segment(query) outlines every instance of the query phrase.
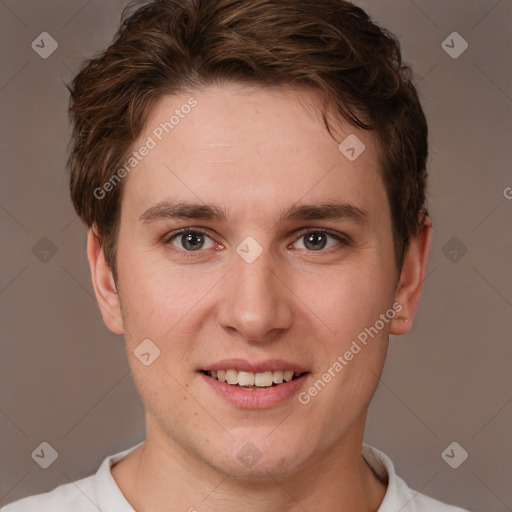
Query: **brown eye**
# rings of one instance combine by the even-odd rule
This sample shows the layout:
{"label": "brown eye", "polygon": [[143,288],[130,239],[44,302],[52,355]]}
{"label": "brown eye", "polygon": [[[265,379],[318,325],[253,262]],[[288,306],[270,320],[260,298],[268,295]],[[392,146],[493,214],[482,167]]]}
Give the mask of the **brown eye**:
{"label": "brown eye", "polygon": [[[204,248],[212,248],[214,244],[210,237],[204,232],[198,229],[184,229],[173,233],[166,239],[165,244],[171,244],[178,249],[187,252],[194,252],[199,251]],[[205,247],[206,239],[210,240],[212,244],[208,247]]]}
{"label": "brown eye", "polygon": [[[305,249],[309,251],[323,251],[325,248],[330,249],[339,245],[344,246],[349,244],[343,237],[328,230],[322,229],[314,229],[316,230],[309,229],[300,233],[299,240],[303,240]],[[330,238],[336,241],[336,242],[327,247]]]}
{"label": "brown eye", "polygon": [[314,232],[316,233],[311,233],[303,236],[303,238],[305,245],[308,249],[317,250],[325,248],[327,241],[328,236],[324,233],[318,232]]}
{"label": "brown eye", "polygon": [[185,249],[190,250],[197,250],[201,248],[204,244],[204,235],[199,233],[190,233],[186,234],[181,234],[180,242]]}

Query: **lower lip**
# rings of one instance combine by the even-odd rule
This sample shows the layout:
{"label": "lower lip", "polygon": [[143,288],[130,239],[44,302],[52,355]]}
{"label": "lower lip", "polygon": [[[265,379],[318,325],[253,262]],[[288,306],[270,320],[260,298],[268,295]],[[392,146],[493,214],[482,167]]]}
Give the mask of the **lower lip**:
{"label": "lower lip", "polygon": [[300,388],[304,386],[306,381],[311,374],[307,373],[296,379],[272,387],[252,390],[235,387],[226,383],[221,382],[200,372],[199,373],[202,379],[218,394],[232,404],[239,408],[254,409],[261,409],[273,407],[296,395]]}

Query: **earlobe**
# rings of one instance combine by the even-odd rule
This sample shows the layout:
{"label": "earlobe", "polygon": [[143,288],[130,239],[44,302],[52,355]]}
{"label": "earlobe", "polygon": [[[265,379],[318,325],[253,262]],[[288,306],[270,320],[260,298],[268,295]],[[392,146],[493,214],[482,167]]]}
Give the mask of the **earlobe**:
{"label": "earlobe", "polygon": [[91,272],[91,277],[98,305],[102,314],[103,320],[109,330],[119,335],[124,334],[124,330],[118,293],[112,273],[105,259],[101,242],[94,228],[90,228],[88,232],[87,247],[87,255]]}
{"label": "earlobe", "polygon": [[390,334],[397,335],[407,334],[411,327],[413,318],[421,298],[427,269],[430,248],[432,228],[432,222],[430,217],[426,216],[422,226],[416,236],[412,238],[407,252],[405,256],[399,280],[395,294],[395,299],[401,306],[400,311],[392,321],[390,328]]}

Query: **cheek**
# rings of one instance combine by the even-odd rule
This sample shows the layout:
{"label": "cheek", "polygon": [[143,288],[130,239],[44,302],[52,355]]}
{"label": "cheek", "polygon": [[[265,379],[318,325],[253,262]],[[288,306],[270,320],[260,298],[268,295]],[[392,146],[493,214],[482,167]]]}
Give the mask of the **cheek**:
{"label": "cheek", "polygon": [[[347,425],[356,420],[368,405],[377,387],[386,356],[388,340],[389,323],[383,322],[380,315],[385,314],[392,306],[388,283],[376,283],[369,273],[354,273],[339,279],[338,285],[329,287],[328,300],[321,301],[317,296],[316,306],[324,323],[330,326],[330,330],[326,336],[321,337],[322,351],[317,352],[321,360],[321,365],[318,369],[317,379],[302,397],[303,402],[311,402],[312,415],[319,418],[319,422],[330,426],[334,418],[344,417]],[[393,318],[389,313],[388,322]],[[315,305],[310,308],[315,311]]]}
{"label": "cheek", "polygon": [[[147,386],[148,400],[154,399],[153,390],[158,390],[164,382],[176,392],[180,391],[176,386],[172,378],[165,372],[171,372],[174,377],[181,382],[187,381],[189,377],[184,370],[190,371],[190,357],[195,348],[198,337],[198,318],[203,312],[201,298],[213,285],[207,277],[184,275],[172,268],[165,260],[141,256],[140,258],[124,259],[123,266],[119,273],[122,283],[120,298],[123,308],[123,319],[126,333],[125,338],[127,353],[137,386]],[[146,368],[135,355],[143,351],[151,353],[150,360],[156,354],[155,362]],[[149,350],[141,348],[145,342]]]}
{"label": "cheek", "polygon": [[[381,261],[377,258],[369,258],[367,264],[346,267],[327,279],[321,279],[315,293],[311,295],[308,305],[321,319],[322,323],[329,326],[329,331],[323,330],[327,334],[321,337],[323,351],[322,364],[319,377],[325,383],[326,391],[318,403],[328,403],[340,414],[350,409],[354,415],[360,414],[360,407],[369,402],[375,391],[386,357],[389,326],[394,313],[392,309],[393,299],[393,276],[386,272]],[[387,314],[387,322],[381,320],[381,315]],[[322,381],[317,387],[323,387]]]}
{"label": "cheek", "polygon": [[352,265],[342,266],[336,271],[323,274],[319,273],[299,280],[297,295],[302,298],[310,311],[317,315],[320,321],[329,328],[328,332],[331,337],[341,343],[357,335],[361,330],[374,324],[381,314],[385,312],[391,305],[393,301],[393,277],[382,265],[377,258],[370,258],[366,265],[361,262]]}
{"label": "cheek", "polygon": [[162,260],[158,261],[148,255],[127,254],[120,262],[119,267],[120,285],[120,297],[126,317],[125,322],[129,332],[147,337],[162,338],[185,313],[188,301],[186,297],[187,289],[179,276],[172,276],[169,270],[162,265]]}

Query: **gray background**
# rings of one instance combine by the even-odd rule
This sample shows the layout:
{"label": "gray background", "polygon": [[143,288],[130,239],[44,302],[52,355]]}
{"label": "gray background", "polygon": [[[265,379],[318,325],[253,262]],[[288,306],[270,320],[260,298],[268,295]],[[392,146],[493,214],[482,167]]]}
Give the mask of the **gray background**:
{"label": "gray background", "polygon": [[[512,458],[511,307],[512,303],[511,240],[512,183],[511,160],[512,93],[511,88],[511,0],[357,1],[379,23],[400,37],[405,62],[412,63],[431,132],[430,181],[430,207],[435,227],[424,296],[410,334],[392,339],[387,364],[370,411],[365,440],[386,452],[393,460],[398,473],[412,487],[436,498],[471,509],[493,512],[512,510]],[[0,194],[1,256],[0,291],[1,336],[0,401],[0,505],[94,473],[105,457],[144,440],[143,409],[129,374],[122,338],[111,334],[103,323],[94,298],[86,256],[86,234],[69,201],[65,160],[69,129],[66,111],[68,94],[62,81],[69,81],[83,59],[110,44],[123,5],[123,1],[0,0],[1,75],[0,86],[2,168]],[[43,440],[51,444],[60,456],[46,471],[30,457]],[[42,59],[30,46],[42,32],[49,32],[60,46],[48,59]],[[453,470],[440,455],[455,440],[470,454],[467,461]],[[470,44],[467,50],[455,60],[440,45],[455,30]]]}

